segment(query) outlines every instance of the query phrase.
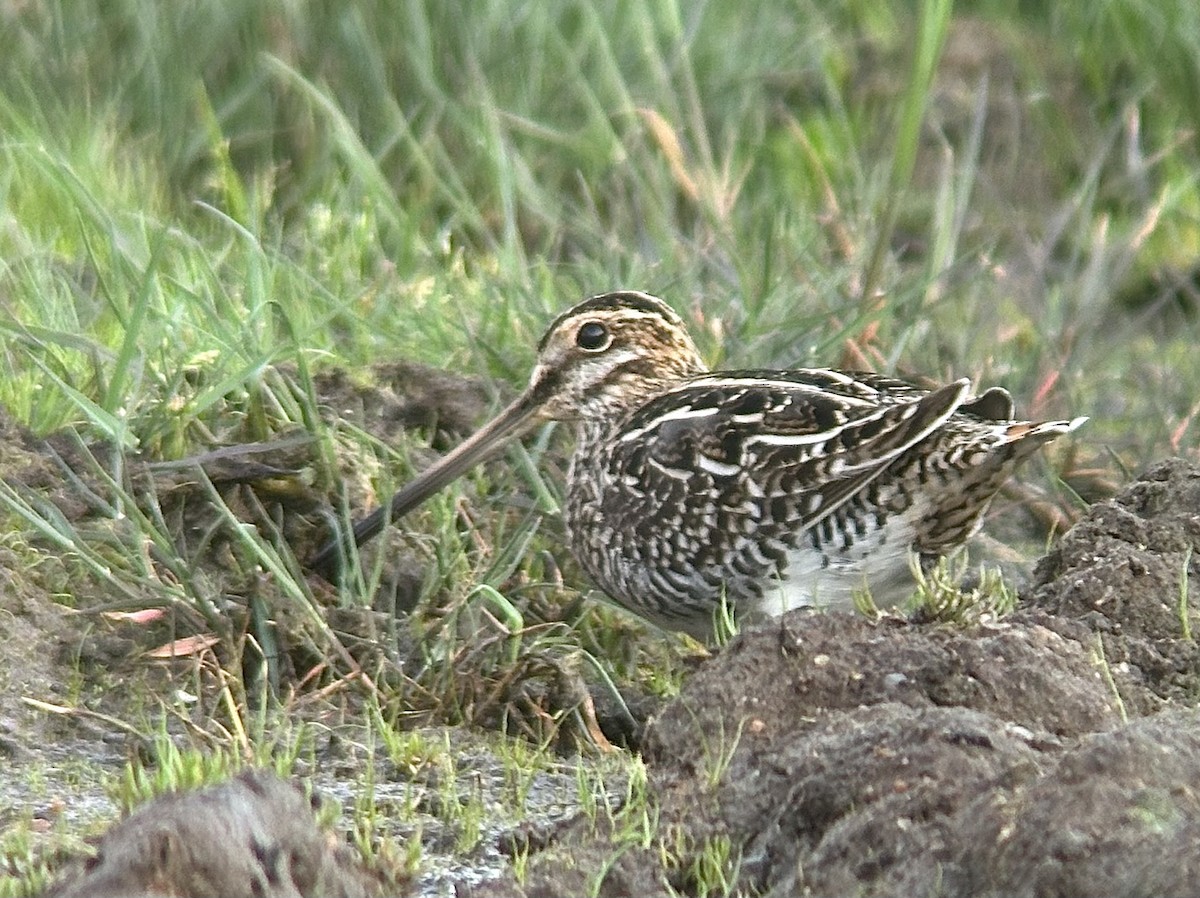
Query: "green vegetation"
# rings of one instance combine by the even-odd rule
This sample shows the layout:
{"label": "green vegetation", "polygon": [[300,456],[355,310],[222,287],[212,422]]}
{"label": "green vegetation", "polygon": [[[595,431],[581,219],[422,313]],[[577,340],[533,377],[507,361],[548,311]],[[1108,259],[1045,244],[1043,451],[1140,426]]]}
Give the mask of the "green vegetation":
{"label": "green vegetation", "polygon": [[[1106,4],[866,3],[847,0],[691,4],[470,2],[272,4],[241,0],[217,4],[0,2],[0,406],[37,435],[51,434],[88,512],[72,515],[12,474],[32,462],[14,455],[0,474],[0,546],[20,559],[16,579],[84,612],[167,609],[171,625],[139,631],[147,651],[195,634],[214,636],[177,681],[198,697],[190,715],[142,698],[136,730],[156,734],[149,764],[132,763],[117,790],[122,805],[253,762],[291,769],[310,736],[277,736],[277,722],[325,700],[346,702],[396,766],[417,773],[448,749],[411,735],[421,724],[469,724],[519,737],[508,788],[516,808],[548,751],[586,748],[602,740],[589,695],[599,692],[620,708],[629,685],[658,696],[678,691],[685,649],[601,603],[577,601],[583,584],[556,532],[562,446],[549,430],[424,507],[336,594],[307,577],[300,562],[328,523],[310,508],[328,503],[346,521],[406,479],[435,432],[419,428],[387,441],[321,394],[320,377],[339,369],[367,390],[375,364],[401,358],[483,378],[497,398],[524,383],[543,325],[581,296],[623,286],[659,293],[684,314],[713,365],[837,364],[1006,385],[1031,417],[1092,416],[1090,424],[1025,469],[1039,506],[1072,510],[1122,470],[1171,453],[1195,454],[1200,376],[1196,317],[1200,288],[1200,14],[1193,0],[1115,0]],[[285,440],[302,461],[273,495],[218,478],[211,464],[152,467],[262,440]],[[923,578],[921,603],[933,618],[963,620],[1012,600],[990,577],[964,599],[942,567]],[[382,815],[371,790],[353,812],[356,845],[410,872],[423,860],[419,830],[381,842]],[[722,893],[738,865],[735,845],[680,849],[677,866],[700,893]],[[45,872],[26,850],[31,834],[0,832],[0,894],[39,890]],[[652,845],[652,812],[629,796],[619,811],[581,782],[580,802],[634,832],[628,844]],[[441,806],[464,853],[481,840],[483,799],[461,788]],[[396,557],[414,573],[411,617],[390,614]],[[306,500],[312,521],[297,530],[287,515]],[[1179,623],[1191,633],[1185,593]]]}
{"label": "green vegetation", "polygon": [[[38,831],[34,829],[33,821],[23,819],[16,822],[7,822],[0,838],[0,895],[4,898],[21,898],[26,895],[40,894],[48,888],[53,880],[55,864],[42,848]],[[74,839],[72,847],[76,852],[84,848]]]}
{"label": "green vegetation", "polygon": [[[913,613],[918,619],[963,624],[977,623],[982,619],[996,619],[1012,611],[1016,606],[1017,594],[1003,579],[998,569],[982,566],[975,572],[968,571],[961,555],[954,558],[940,558],[929,570],[923,570],[915,556],[911,563],[916,587],[911,605]],[[969,573],[974,573],[974,585],[969,587],[963,585]]]}

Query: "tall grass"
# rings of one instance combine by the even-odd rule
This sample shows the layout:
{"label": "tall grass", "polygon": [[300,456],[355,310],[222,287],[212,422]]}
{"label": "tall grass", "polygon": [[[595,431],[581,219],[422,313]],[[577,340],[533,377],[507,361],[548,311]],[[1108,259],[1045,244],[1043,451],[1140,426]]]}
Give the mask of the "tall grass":
{"label": "tall grass", "polygon": [[[883,288],[894,298],[885,334],[913,360],[888,350],[887,364],[946,370],[974,363],[985,346],[944,347],[911,329],[932,281],[956,268],[956,286],[987,272],[977,259],[993,248],[986,232],[956,240],[973,189],[971,147],[960,135],[916,132],[922,106],[946,101],[931,75],[938,47],[924,44],[915,12],[847,2],[727,5],[421,3],[156,5],[129,0],[104,5],[25,4],[7,9],[0,50],[11,62],[0,76],[6,163],[4,254],[13,326],[36,327],[19,341],[72,383],[94,382],[100,406],[111,413],[118,393],[161,402],[173,387],[145,382],[149,351],[166,333],[174,356],[211,358],[248,378],[278,352],[321,351],[352,363],[395,353],[517,379],[529,360],[529,344],[546,316],[583,293],[624,283],[659,290],[693,312],[713,357],[745,362],[799,361],[828,350],[830,341],[875,312],[860,292]],[[1055,294],[1101,280],[1109,294],[1086,301],[1101,307],[1164,262],[1180,266],[1195,243],[1196,22],[1190,4],[1126,2],[1004,21],[1035,143],[1060,177],[1028,201],[1049,217],[1059,203],[1063,219],[1006,238],[1037,242],[1062,265],[1038,274],[1021,307],[1053,344],[1081,310]],[[59,392],[32,409],[28,382],[43,372],[10,354],[4,400],[42,428],[90,414]],[[946,154],[932,166],[960,215],[939,217],[929,194],[906,192],[904,170],[944,138]],[[944,248],[937,271],[895,264],[894,219],[908,241]],[[993,335],[987,301],[967,287],[955,315]],[[282,314],[297,339],[292,349],[274,330]],[[1011,14],[1006,6],[971,4],[984,18]],[[1134,264],[1127,253],[1150,246],[1152,259]],[[1004,283],[986,288],[1003,303]]]}

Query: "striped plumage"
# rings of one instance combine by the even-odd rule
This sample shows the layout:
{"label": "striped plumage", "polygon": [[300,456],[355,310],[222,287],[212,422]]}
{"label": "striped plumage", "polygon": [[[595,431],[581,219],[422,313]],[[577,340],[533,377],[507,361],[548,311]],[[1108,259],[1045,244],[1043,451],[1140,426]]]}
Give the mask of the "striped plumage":
{"label": "striped plumage", "polygon": [[[932,558],[961,544],[977,529],[990,500],[1016,465],[1042,445],[1084,421],[1016,422],[1007,392],[996,388],[972,397],[965,379],[928,391],[887,376],[827,369],[707,371],[681,319],[665,303],[642,293],[623,292],[593,296],[558,317],[539,344],[538,360],[526,392],[479,432],[395,495],[389,509],[380,509],[354,528],[359,544],[465,471],[506,439],[543,420],[573,421],[577,434],[567,482],[565,520],[569,548],[599,588],[621,605],[667,628],[707,638],[723,597],[741,620],[771,616],[802,605],[846,606],[857,588],[869,587],[876,602],[891,604],[911,592],[910,551]],[[313,561],[318,570],[333,571],[342,551],[332,542]]]}

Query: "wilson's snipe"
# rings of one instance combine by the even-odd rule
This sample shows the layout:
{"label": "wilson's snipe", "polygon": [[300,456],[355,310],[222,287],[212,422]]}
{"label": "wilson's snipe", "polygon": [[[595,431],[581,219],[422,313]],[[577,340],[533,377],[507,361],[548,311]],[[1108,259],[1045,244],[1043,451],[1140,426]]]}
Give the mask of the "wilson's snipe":
{"label": "wilson's snipe", "polygon": [[[565,521],[570,549],[598,586],[618,603],[664,627],[707,638],[723,597],[741,619],[775,615],[800,605],[848,606],[855,591],[867,585],[877,603],[895,603],[911,592],[910,550],[928,560],[960,544],[976,530],[989,503],[1011,470],[1040,446],[1085,421],[1014,422],[1011,397],[998,387],[972,397],[965,379],[928,391],[889,377],[824,369],[708,372],[680,317],[656,297],[620,291],[588,299],[556,318],[539,344],[537,362],[526,391],[487,425],[405,487],[353,530],[359,545],[467,470],[508,439],[545,420],[573,421],[578,432],[566,488]],[[331,576],[343,556],[342,544],[333,540],[312,560],[314,569]]]}

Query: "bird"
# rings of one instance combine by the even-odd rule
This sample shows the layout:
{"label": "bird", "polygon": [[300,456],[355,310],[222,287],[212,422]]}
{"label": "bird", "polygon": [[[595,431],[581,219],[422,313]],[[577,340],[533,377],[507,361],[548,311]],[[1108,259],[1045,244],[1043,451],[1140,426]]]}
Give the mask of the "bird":
{"label": "bird", "polygon": [[[898,605],[914,592],[912,558],[928,564],[953,551],[976,532],[992,499],[1016,466],[1043,445],[1077,428],[1086,418],[1033,422],[1015,420],[1013,398],[999,386],[974,395],[966,378],[928,389],[890,375],[825,368],[708,370],[682,318],[665,301],[646,293],[628,290],[591,296],[557,316],[541,338],[528,386],[509,406],[353,527],[353,542],[361,545],[514,438],[547,421],[567,422],[576,430],[562,502],[566,545],[585,573],[612,601],[666,630],[682,631],[706,643],[714,639],[718,614],[732,612],[739,624],[769,619],[797,607],[847,608],[864,588],[879,606]],[[335,536],[311,560],[310,567],[332,581],[347,557],[347,538]]]}

